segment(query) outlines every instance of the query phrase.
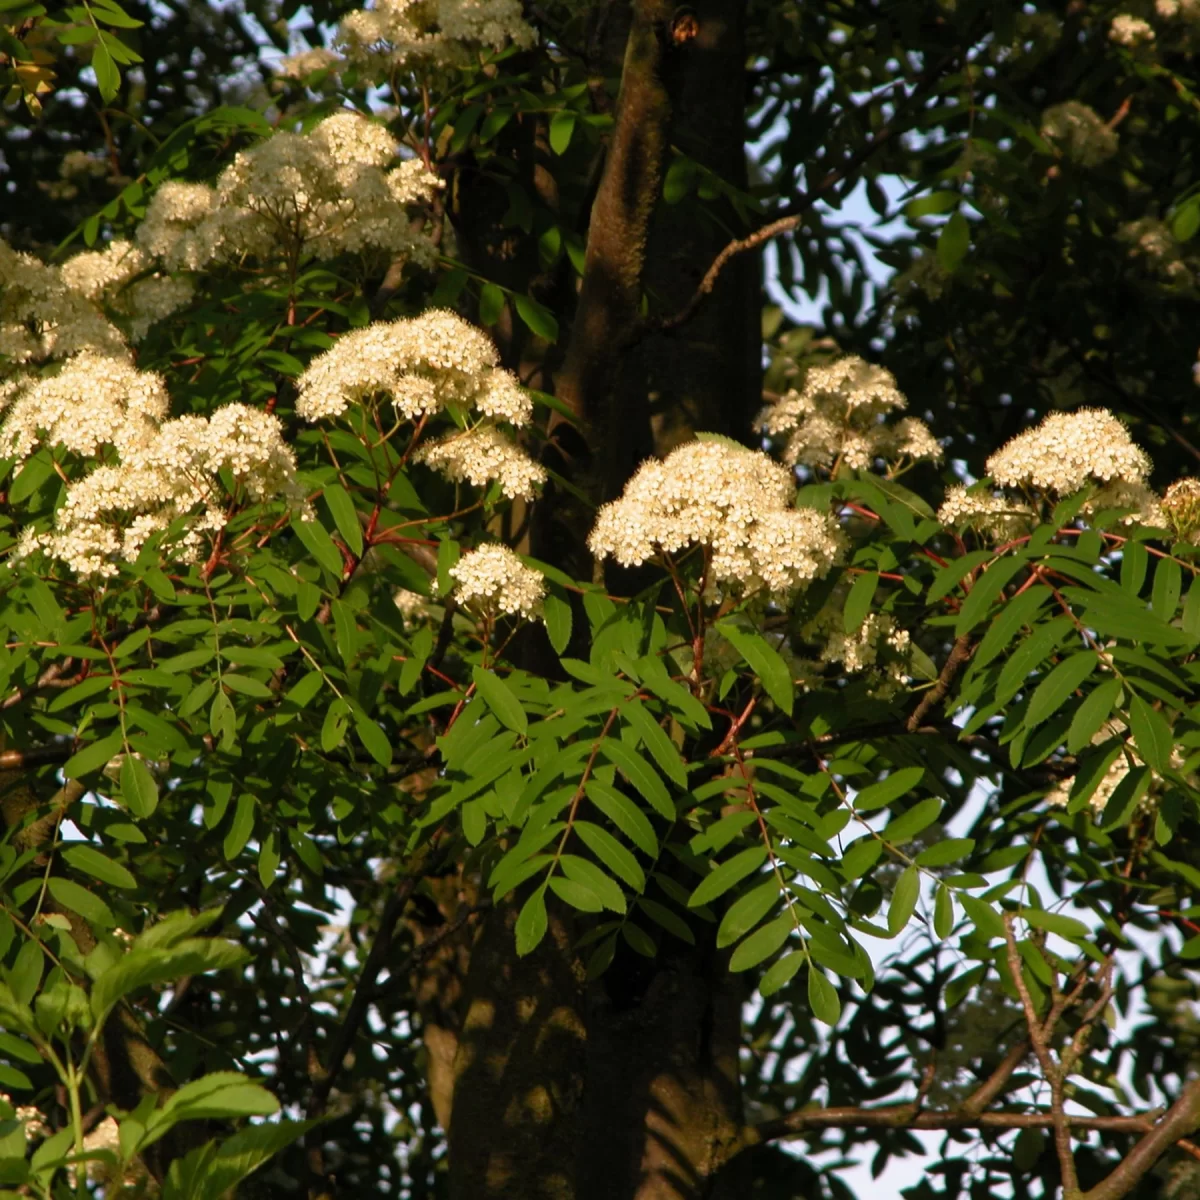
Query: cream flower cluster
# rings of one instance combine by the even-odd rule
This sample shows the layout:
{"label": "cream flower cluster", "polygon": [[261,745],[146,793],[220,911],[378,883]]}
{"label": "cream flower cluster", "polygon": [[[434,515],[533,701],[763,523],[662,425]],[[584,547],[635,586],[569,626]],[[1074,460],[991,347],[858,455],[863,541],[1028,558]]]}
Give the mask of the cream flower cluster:
{"label": "cream flower cluster", "polygon": [[1043,138],[1056,145],[1066,159],[1084,167],[1095,167],[1112,157],[1118,150],[1118,134],[1090,106],[1077,101],[1071,100],[1047,109],[1043,114],[1041,132]]}
{"label": "cream flower cluster", "polygon": [[888,613],[873,612],[868,614],[857,631],[847,634],[841,624],[841,607],[834,611],[827,607],[806,632],[810,635],[824,633],[825,641],[820,654],[821,664],[840,663],[846,673],[875,675],[870,691],[883,698],[890,697],[910,682],[911,637],[908,631],[897,627],[894,618]]}
{"label": "cream flower cluster", "polygon": [[188,304],[194,295],[194,286],[189,280],[151,272],[152,260],[142,251],[124,240],[114,240],[101,251],[82,252],[67,260],[61,267],[61,277],[66,285],[94,303],[102,304],[126,320],[131,340],[138,342],[145,337],[150,327]]}
{"label": "cream flower cluster", "polygon": [[[1122,752],[1115,757],[1087,802],[1097,820],[1102,816],[1112,796],[1133,765],[1143,765],[1143,761],[1132,742],[1126,740]],[[1046,802],[1054,807],[1067,807],[1076,776],[1070,776],[1058,782],[1046,795]],[[1099,745],[1115,737],[1123,737],[1126,731],[1126,724],[1118,717],[1106,721],[1091,739],[1091,745]],[[1164,781],[1159,774],[1152,771],[1150,787],[1139,803],[1137,813],[1152,812],[1157,804],[1157,793]],[[1172,749],[1168,764],[1175,770],[1182,769],[1185,759],[1177,747]]]}
{"label": "cream flower cluster", "polygon": [[60,560],[81,577],[112,577],[121,560],[134,561],[149,538],[186,518],[171,551],[174,558],[188,558],[200,552],[207,534],[225,527],[228,498],[219,473],[226,472],[243,498],[256,503],[279,499],[304,512],[304,497],[295,477],[295,461],[276,416],[237,403],[220,408],[209,418],[190,416],[167,420],[169,401],[161,376],[137,370],[126,360],[85,352],[68,361],[59,375],[25,380],[12,391],[11,408],[0,430],[0,453],[22,460],[46,444],[101,463],[69,486],[48,533],[26,528],[18,544],[18,558],[41,552]]}
{"label": "cream flower cluster", "polygon": [[1035,520],[1035,513],[1030,505],[985,491],[972,490],[961,484],[949,488],[937,515],[938,520],[944,525],[960,529],[970,529],[989,535],[997,540],[1004,541],[1021,536],[1028,532]]}
{"label": "cream flower cluster", "polygon": [[544,575],[526,566],[512,550],[499,543],[487,543],[464,554],[448,573],[455,581],[452,596],[461,606],[473,608],[491,616],[519,616],[525,620],[540,616],[545,595]]}
{"label": "cream flower cluster", "polygon": [[1195,542],[1200,534],[1200,479],[1185,477],[1174,482],[1166,489],[1161,504],[1165,520],[1178,540]]}
{"label": "cream flower cluster", "polygon": [[416,458],[454,481],[480,486],[497,479],[506,497],[531,499],[536,486],[546,482],[546,472],[494,424],[501,421],[517,428],[529,424],[533,414],[532,401],[511,373],[497,368],[498,352],[486,334],[447,310],[431,310],[414,318],[375,323],[342,336],[332,348],[314,359],[298,379],[297,414],[311,422],[342,415],[351,405],[368,403],[379,397],[389,398],[401,417],[411,421],[437,414],[450,404],[473,411],[479,419],[468,429],[421,448]]}
{"label": "cream flower cluster", "polygon": [[783,455],[786,464],[828,468],[838,462],[856,470],[869,469],[878,458],[893,463],[940,459],[942,450],[924,422],[910,417],[891,425],[885,422],[886,415],[907,408],[907,402],[889,371],[852,355],[827,365],[809,367],[802,390],[793,389],[760,413],[755,428],[772,438],[788,435]]}
{"label": "cream flower cluster", "polygon": [[1145,19],[1128,14],[1118,14],[1111,22],[1108,38],[1116,44],[1127,46],[1132,48],[1153,43],[1155,39],[1155,31]]}
{"label": "cream flower cluster", "polygon": [[1165,222],[1152,217],[1146,217],[1121,225],[1117,238],[1128,245],[1130,255],[1139,260],[1143,267],[1166,285],[1181,286],[1192,283],[1196,273],[1196,264]]}
{"label": "cream flower cluster", "polygon": [[410,222],[408,208],[430,201],[441,185],[437,177],[416,159],[397,162],[395,141],[382,126],[346,109],[325,119],[306,135],[281,130],[248,151],[240,152],[218,178],[215,188],[193,183],[167,182],[155,193],[137,235],[139,246],[170,269],[200,270],[212,262],[245,258],[271,259],[289,251],[303,251],[326,259],[343,253],[384,252],[427,264],[435,254],[431,241]]}
{"label": "cream flower cluster", "polygon": [[510,499],[521,498],[532,501],[538,486],[544,484],[547,477],[544,469],[494,427],[481,425],[462,433],[453,435],[421,448],[415,459],[440,472],[453,482],[467,482],[477,487],[483,487],[492,480],[498,481],[503,494]]}
{"label": "cream flower cluster", "polygon": [[524,49],[534,45],[535,30],[524,20],[520,0],[377,0],[372,8],[353,11],[340,22],[336,41],[350,62],[362,68],[371,79],[384,80],[397,70],[406,70],[423,63],[451,65],[468,61],[470,55],[482,49],[499,50],[510,44]]}
{"label": "cream flower cluster", "polygon": [[14,251],[0,240],[0,358],[19,363],[37,362],[65,358],[85,350],[97,350],[116,355],[125,353],[125,340],[118,328],[86,297],[65,283],[60,269],[43,263],[30,254]]}
{"label": "cream flower cluster", "polygon": [[811,509],[789,507],[796,486],[790,471],[770,459],[766,454],[722,441],[704,440],[683,444],[661,461],[649,459],[629,480],[620,498],[601,507],[587,545],[597,557],[609,557],[626,566],[636,566],[658,555],[675,555],[696,544],[711,552],[709,583],[783,595],[827,574],[842,553],[843,537],[830,515]]}
{"label": "cream flower cluster", "polygon": [[334,70],[343,65],[344,60],[337,54],[323,47],[313,47],[282,58],[276,68],[277,73],[284,77],[303,81],[316,72],[323,70]]}
{"label": "cream flower cluster", "polygon": [[1057,412],[1049,415],[1036,427],[1016,436],[987,460],[986,469],[995,483],[1001,486],[1068,495],[1093,482],[1108,483],[1144,484],[1151,467],[1148,455],[1133,443],[1125,426],[1110,411],[1099,409],[1081,409],[1071,412]]}
{"label": "cream flower cluster", "polygon": [[0,455],[24,460],[42,444],[53,444],[82,457],[96,457],[104,447],[115,447],[121,454],[149,441],[168,412],[169,399],[162,375],[137,370],[128,359],[87,350],[70,359],[56,375],[17,381],[12,389],[8,413],[0,429]]}

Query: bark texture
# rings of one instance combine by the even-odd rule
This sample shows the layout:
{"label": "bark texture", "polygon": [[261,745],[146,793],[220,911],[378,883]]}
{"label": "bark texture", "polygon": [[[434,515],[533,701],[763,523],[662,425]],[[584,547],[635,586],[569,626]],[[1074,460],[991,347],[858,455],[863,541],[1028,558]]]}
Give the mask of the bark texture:
{"label": "bark texture", "polygon": [[[749,1193],[747,1155],[721,1170],[743,1127],[739,1067],[742,996],[722,957],[667,938],[653,963],[624,950],[599,980],[586,983],[566,916],[560,913],[538,950],[524,960],[515,957],[512,906],[489,914],[474,943],[463,995],[449,1133],[450,1191],[454,1200],[729,1200]],[[745,181],[743,121],[744,53],[742,0],[702,0],[694,9],[654,0],[635,0],[626,14],[604,5],[605,30],[627,29],[613,132],[591,210],[585,271],[556,392],[576,414],[583,437],[572,438],[569,425],[555,428],[552,465],[597,500],[616,494],[642,457],[667,450],[702,428],[744,436],[759,396],[758,270],[748,261],[731,270],[695,321],[676,333],[647,335],[640,307],[645,296],[655,312],[675,311],[685,303],[735,221],[733,206],[662,205],[662,178],[673,145],[736,188]],[[592,511],[552,492],[534,514],[534,554],[578,574],[589,571],[585,543]]]}

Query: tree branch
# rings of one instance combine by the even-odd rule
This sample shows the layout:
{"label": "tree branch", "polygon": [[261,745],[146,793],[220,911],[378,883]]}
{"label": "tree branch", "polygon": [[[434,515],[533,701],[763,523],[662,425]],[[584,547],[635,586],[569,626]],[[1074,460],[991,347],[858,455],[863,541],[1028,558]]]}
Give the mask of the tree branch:
{"label": "tree branch", "polygon": [[[919,75],[911,94],[897,97],[895,111],[890,119],[840,165],[829,172],[815,185],[804,193],[777,218],[748,236],[730,242],[714,259],[691,298],[684,307],[672,316],[650,323],[662,330],[674,329],[688,321],[713,290],[723,269],[736,256],[759,247],[777,236],[796,230],[815,203],[871,158],[899,132],[901,113],[927,95],[941,76],[965,51],[957,49]],[[868,101],[853,108],[844,120],[859,116],[876,101]],[[900,82],[895,89],[899,93],[904,85]]]}
{"label": "tree branch", "polygon": [[934,684],[925,692],[917,706],[906,722],[906,730],[911,733],[916,731],[932,708],[945,698],[956,675],[963,664],[969,660],[973,651],[970,634],[965,632],[957,638]]}
{"label": "tree branch", "polygon": [[1127,1195],[1172,1144],[1179,1142],[1200,1126],[1200,1080],[1194,1080],[1186,1086],[1182,1094],[1157,1124],[1153,1125],[1135,1147],[1102,1182],[1080,1196],[1080,1200],[1118,1200]]}

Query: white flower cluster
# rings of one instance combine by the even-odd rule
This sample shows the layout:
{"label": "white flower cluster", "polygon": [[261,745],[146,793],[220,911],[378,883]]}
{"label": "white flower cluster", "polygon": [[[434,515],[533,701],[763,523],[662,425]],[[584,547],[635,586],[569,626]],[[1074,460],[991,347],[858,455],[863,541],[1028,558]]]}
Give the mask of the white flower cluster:
{"label": "white flower cluster", "polygon": [[1116,44],[1133,48],[1152,44],[1155,39],[1155,31],[1145,19],[1128,14],[1118,14],[1111,22],[1108,38]]}
{"label": "white flower cluster", "polygon": [[307,135],[281,131],[238,156],[219,176],[215,188],[193,183],[169,182],[156,191],[137,235],[139,246],[170,269],[200,270],[213,261],[274,258],[288,252],[307,252],[326,259],[343,253],[384,252],[424,263],[433,260],[434,246],[410,221],[408,207],[430,201],[442,183],[416,159],[397,162],[395,141],[382,126],[346,109],[323,120]]}
{"label": "white flower cluster", "polygon": [[873,612],[868,614],[857,631],[848,635],[837,620],[837,626],[830,630],[820,656],[821,664],[840,663],[847,673],[860,674],[875,673],[877,677],[870,690],[882,698],[888,698],[910,682],[911,637],[908,630],[897,628],[893,617],[886,613]]}
{"label": "white flower cluster", "polygon": [[[1143,760],[1130,740],[1126,740],[1122,752],[1115,757],[1087,802],[1097,820],[1102,816],[1114,792],[1133,766],[1143,766]],[[1076,776],[1072,775],[1058,782],[1046,795],[1046,802],[1054,807],[1067,807]],[[1091,740],[1091,745],[1099,745],[1115,737],[1123,737],[1126,731],[1125,722],[1118,718],[1106,720]],[[1152,771],[1149,788],[1138,805],[1137,813],[1144,814],[1155,809],[1163,779],[1157,772]],[[1172,749],[1168,764],[1175,770],[1182,769],[1185,759],[1177,747]]]}
{"label": "white flower cluster", "polygon": [[43,263],[29,254],[17,253],[0,240],[0,357],[23,363],[66,358],[88,350],[115,356],[126,354],[126,338],[102,310],[106,308],[124,320],[132,341],[141,341],[151,326],[189,302],[194,290],[189,282],[150,272],[151,261],[129,243],[117,240],[101,251],[86,251],[72,257],[60,267]]}
{"label": "white flower cluster", "polygon": [[151,272],[152,262],[146,254],[128,242],[114,239],[101,251],[85,251],[70,258],[61,266],[61,277],[66,285],[92,302],[104,305],[127,321],[131,341],[142,341],[151,326],[185,306],[194,296],[194,285],[188,280]]}
{"label": "white flower cluster", "polygon": [[484,487],[491,480],[498,480],[502,493],[510,499],[521,498],[532,501],[538,486],[546,482],[546,474],[543,468],[493,426],[481,425],[421,448],[415,459],[442,473],[453,482],[467,482],[476,487]]}
{"label": "white flower cluster", "polygon": [[597,557],[609,557],[626,566],[636,566],[658,555],[672,556],[698,544],[711,552],[709,583],[730,584],[751,592],[764,588],[773,594],[785,594],[827,574],[842,552],[844,539],[832,517],[812,509],[790,507],[795,485],[791,472],[762,453],[722,441],[686,442],[662,460],[647,460],[627,483],[620,498],[601,507],[587,545]]}
{"label": "white flower cluster", "polygon": [[1027,534],[1035,521],[1035,513],[1030,505],[985,491],[969,489],[961,484],[948,489],[943,503],[937,514],[938,520],[944,525],[960,529],[971,529],[988,535],[999,541],[1006,541]]}
{"label": "white flower cluster", "polygon": [[44,1114],[37,1108],[31,1105],[15,1105],[9,1093],[0,1093],[0,1101],[14,1109],[13,1118],[24,1126],[23,1134],[26,1141],[39,1140],[48,1136],[51,1131]]}
{"label": "white flower cluster", "polygon": [[481,49],[500,50],[510,44],[523,49],[532,46],[536,37],[533,28],[524,20],[520,0],[377,0],[372,8],[353,11],[340,22],[336,41],[350,62],[362,68],[371,79],[384,80],[397,70],[411,69],[415,64],[462,64]]}
{"label": "white flower cluster", "polygon": [[828,468],[838,463],[857,470],[868,470],[878,458],[893,463],[940,459],[943,451],[923,421],[907,417],[892,425],[885,422],[887,414],[905,409],[907,402],[890,371],[849,355],[828,365],[809,367],[802,390],[793,389],[760,413],[755,428],[771,437],[788,436],[783,456],[786,464]]}
{"label": "white flower cluster", "polygon": [[66,285],[59,268],[43,263],[30,254],[14,251],[0,240],[0,358],[22,363],[64,358],[90,348],[115,355],[125,353],[125,340],[119,330],[83,294]]}
{"label": "white flower cluster", "polygon": [[[1087,518],[1105,510],[1124,510],[1123,521],[1163,526],[1168,520],[1158,497],[1145,482],[1152,465],[1147,455],[1133,443],[1124,424],[1106,409],[1085,409],[1050,414],[1037,426],[1013,438],[987,460],[986,469],[1000,493],[980,487],[955,486],[949,489],[937,517],[943,524],[961,529],[970,528],[1002,541],[1026,534],[1036,519],[1035,507],[1027,502],[1038,494],[1051,501],[1071,494],[1088,485],[1099,485],[1080,511]],[[1015,500],[1002,489],[1018,490],[1024,498]]]}
{"label": "white flower cluster", "polygon": [[298,379],[297,414],[311,422],[341,415],[349,406],[387,397],[403,419],[413,421],[442,412],[448,404],[474,411],[479,420],[468,429],[421,448],[416,459],[444,473],[449,479],[484,486],[489,480],[498,480],[505,496],[530,498],[546,478],[545,471],[496,426],[496,421],[519,427],[529,424],[533,414],[532,401],[509,372],[497,368],[498,352],[486,334],[447,310],[431,310],[414,318],[376,323],[344,335],[331,349],[314,359]]}
{"label": "white flower cluster", "polygon": [[1129,254],[1139,260],[1143,266],[1166,285],[1180,286],[1189,284],[1196,278],[1195,260],[1189,258],[1184,247],[1176,238],[1166,223],[1153,217],[1146,217],[1122,225],[1118,231],[1118,238],[1129,246]]}
{"label": "white flower cluster", "polygon": [[53,445],[85,459],[101,459],[103,463],[69,485],[50,532],[25,529],[18,545],[18,558],[40,552],[61,560],[80,577],[112,577],[120,560],[134,561],[150,537],[186,517],[171,550],[177,559],[199,554],[206,534],[225,527],[228,497],[218,475],[226,471],[243,498],[256,503],[281,498],[303,511],[304,499],[295,477],[295,461],[276,416],[237,403],[220,408],[207,419],[196,415],[166,420],[169,402],[161,376],[136,370],[128,361],[86,352],[69,361],[58,375],[25,381],[13,390],[11,408],[0,430],[0,453],[23,460],[43,445]]}
{"label": "white flower cluster", "polygon": [[461,606],[473,608],[491,616],[519,616],[525,620],[540,616],[545,595],[544,575],[526,566],[512,550],[499,543],[487,543],[464,554],[448,573],[455,581],[452,596]]}
{"label": "white flower cluster", "polygon": [[1158,17],[1164,20],[1171,20],[1180,19],[1186,21],[1195,21],[1200,20],[1200,0],[1155,0],[1155,11]]}
{"label": "white flower cluster", "polygon": [[278,74],[284,77],[303,81],[318,71],[327,70],[333,71],[341,67],[344,61],[339,55],[323,47],[314,47],[282,58],[276,68]]}
{"label": "white flower cluster", "polygon": [[1200,534],[1200,479],[1185,476],[1168,486],[1160,503],[1165,521],[1177,539],[1195,543]]}
{"label": "white flower cluster", "polygon": [[1036,427],[1016,436],[987,460],[986,468],[995,484],[1067,496],[1091,482],[1143,484],[1151,468],[1149,457],[1133,443],[1124,424],[1109,411],[1101,409],[1081,409],[1071,412],[1057,412],[1049,415]]}
{"label": "white flower cluster", "polygon": [[1112,157],[1118,150],[1118,134],[1091,107],[1078,101],[1073,100],[1048,108],[1042,115],[1041,137],[1056,145],[1066,159],[1083,167],[1095,167]]}
{"label": "white flower cluster", "polygon": [[166,416],[170,405],[164,379],[157,373],[139,371],[128,359],[87,350],[70,359],[56,375],[14,381],[8,413],[0,430],[0,455],[24,460],[43,444],[56,445],[83,458],[96,457],[104,447],[114,447],[123,454],[148,441]]}

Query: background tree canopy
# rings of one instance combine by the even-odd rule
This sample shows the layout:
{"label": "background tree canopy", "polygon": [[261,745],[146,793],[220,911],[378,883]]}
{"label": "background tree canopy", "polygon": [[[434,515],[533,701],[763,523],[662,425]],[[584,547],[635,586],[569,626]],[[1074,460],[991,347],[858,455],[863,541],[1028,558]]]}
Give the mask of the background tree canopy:
{"label": "background tree canopy", "polygon": [[[344,1196],[670,1200],[853,1197],[861,1169],[923,1155],[909,1199],[1200,1197],[1197,974],[1200,951],[1200,627],[1197,360],[1200,4],[811,3],[633,0],[377,0],[374,6],[0,1],[0,554],[0,1196]],[[819,327],[789,318],[802,296],[823,306]]]}

